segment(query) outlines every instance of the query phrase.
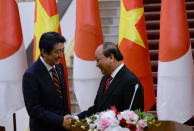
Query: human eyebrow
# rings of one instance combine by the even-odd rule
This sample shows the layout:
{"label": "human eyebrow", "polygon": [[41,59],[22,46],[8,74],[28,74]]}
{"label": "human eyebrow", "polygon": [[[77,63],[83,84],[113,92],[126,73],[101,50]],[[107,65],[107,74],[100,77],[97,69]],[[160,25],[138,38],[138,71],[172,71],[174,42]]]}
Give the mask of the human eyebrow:
{"label": "human eyebrow", "polygon": [[63,52],[64,52],[64,47],[63,49],[59,49],[55,50],[56,53]]}

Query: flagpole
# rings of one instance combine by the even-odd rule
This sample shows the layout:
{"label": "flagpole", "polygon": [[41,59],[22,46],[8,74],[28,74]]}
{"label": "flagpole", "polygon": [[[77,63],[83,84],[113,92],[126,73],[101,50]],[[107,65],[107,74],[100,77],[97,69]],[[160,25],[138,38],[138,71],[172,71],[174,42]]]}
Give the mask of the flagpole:
{"label": "flagpole", "polygon": [[1,126],[0,127],[0,131],[5,131],[5,127]]}
{"label": "flagpole", "polygon": [[14,131],[18,131],[16,129],[16,114],[14,112],[13,117],[13,123]]}

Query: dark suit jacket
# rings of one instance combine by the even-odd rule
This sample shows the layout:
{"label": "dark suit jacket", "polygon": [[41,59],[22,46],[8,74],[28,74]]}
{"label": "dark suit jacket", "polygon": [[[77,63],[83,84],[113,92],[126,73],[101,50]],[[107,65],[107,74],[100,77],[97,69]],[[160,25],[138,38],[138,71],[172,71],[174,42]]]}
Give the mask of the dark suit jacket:
{"label": "dark suit jacket", "polygon": [[25,73],[23,77],[23,92],[25,104],[28,113],[30,117],[30,131],[64,131],[66,130],[62,128],[62,123],[66,114],[70,114],[69,107],[68,109],[67,99],[66,84],[64,78],[64,72],[62,64],[56,65],[56,70],[59,77],[62,88],[63,96],[64,99],[60,99],[57,90],[51,77],[48,71],[42,62],[39,58]]}
{"label": "dark suit jacket", "polygon": [[112,106],[115,105],[118,111],[122,111],[128,109],[129,109],[133,94],[134,94],[135,86],[137,84],[139,84],[139,87],[136,93],[133,104],[132,105],[132,110],[139,109],[144,110],[144,97],[143,88],[140,83],[136,76],[124,66],[123,66],[119,72],[116,75],[112,81],[108,89],[104,95],[103,94],[105,88],[106,80],[108,76],[106,75],[102,78],[99,89],[98,90],[97,95],[94,102],[94,105],[90,107],[87,111],[82,112],[77,116],[81,119],[96,113],[102,111],[109,109],[111,105]]}

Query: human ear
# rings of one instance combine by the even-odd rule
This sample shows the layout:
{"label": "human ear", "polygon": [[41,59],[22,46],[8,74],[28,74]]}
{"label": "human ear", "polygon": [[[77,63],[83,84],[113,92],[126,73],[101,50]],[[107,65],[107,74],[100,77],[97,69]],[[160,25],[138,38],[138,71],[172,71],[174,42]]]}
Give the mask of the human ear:
{"label": "human ear", "polygon": [[114,61],[115,58],[113,54],[112,54],[108,57],[112,60],[110,61]]}
{"label": "human ear", "polygon": [[41,53],[43,57],[46,56],[47,52],[43,49],[41,49]]}

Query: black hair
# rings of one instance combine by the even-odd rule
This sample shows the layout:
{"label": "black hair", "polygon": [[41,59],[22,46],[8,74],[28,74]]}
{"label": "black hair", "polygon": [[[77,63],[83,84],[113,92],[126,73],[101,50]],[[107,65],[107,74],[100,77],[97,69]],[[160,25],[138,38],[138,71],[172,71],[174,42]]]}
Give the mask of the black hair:
{"label": "black hair", "polygon": [[[57,46],[57,44],[66,42],[66,40],[63,36],[56,32],[48,32],[44,33],[41,37],[39,43],[39,45],[40,53],[42,49],[45,49],[43,50],[49,54],[54,48],[56,44]],[[42,56],[42,53],[41,54]]]}
{"label": "black hair", "polygon": [[107,57],[111,56],[111,53],[115,58],[115,59],[119,61],[123,60],[123,56],[120,51],[117,45],[111,42],[104,42],[103,45],[103,53],[105,57]]}

